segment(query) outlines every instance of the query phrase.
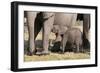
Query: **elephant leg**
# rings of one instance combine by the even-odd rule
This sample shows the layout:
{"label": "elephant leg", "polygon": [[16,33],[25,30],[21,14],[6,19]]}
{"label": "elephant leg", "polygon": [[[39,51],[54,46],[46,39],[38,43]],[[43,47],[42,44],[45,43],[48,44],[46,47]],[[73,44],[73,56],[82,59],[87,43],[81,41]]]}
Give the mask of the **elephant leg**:
{"label": "elephant leg", "polygon": [[61,48],[63,54],[65,51],[65,49],[67,41],[67,36],[63,35],[61,43]]}
{"label": "elephant leg", "polygon": [[90,26],[89,19],[90,21],[89,16],[88,14],[84,14],[83,18],[84,16],[83,21],[83,32],[85,36],[86,39],[88,39],[88,33]]}
{"label": "elephant leg", "polygon": [[80,51],[79,41],[77,41],[76,44],[76,52],[79,53]]}
{"label": "elephant leg", "polygon": [[29,37],[29,49],[28,47],[29,51],[29,55],[30,55],[34,54],[36,50],[35,49],[34,36],[34,26],[35,20],[37,13],[38,12],[33,12],[29,11],[31,12],[27,12],[27,19],[28,25]]}
{"label": "elephant leg", "polygon": [[58,42],[62,40],[62,38],[60,34],[58,33],[56,36],[55,42]]}
{"label": "elephant leg", "polygon": [[77,45],[77,53],[80,52],[79,47],[79,45]]}
{"label": "elephant leg", "polygon": [[90,49],[90,39],[89,37],[90,25],[91,27],[90,22],[90,14],[84,14],[83,19],[83,40],[84,48],[89,49]]}
{"label": "elephant leg", "polygon": [[[53,15],[52,13],[48,13],[47,15],[49,15],[50,14],[49,19],[45,20],[43,24],[43,48],[44,49],[43,51],[42,54],[49,54],[48,47],[49,47],[49,35],[50,35],[51,30],[53,28],[53,23],[54,23],[54,16],[52,16]],[[52,16],[52,17],[51,16]]]}

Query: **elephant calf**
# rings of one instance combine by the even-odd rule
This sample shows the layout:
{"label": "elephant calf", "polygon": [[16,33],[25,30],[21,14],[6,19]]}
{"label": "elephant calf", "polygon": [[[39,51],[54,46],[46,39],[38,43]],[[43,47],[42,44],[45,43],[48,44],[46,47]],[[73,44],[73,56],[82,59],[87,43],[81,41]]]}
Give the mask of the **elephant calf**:
{"label": "elephant calf", "polygon": [[72,28],[68,29],[64,34],[61,42],[61,49],[64,54],[65,50],[65,47],[67,47],[66,45],[67,43],[70,48],[71,49],[75,50],[75,52],[80,52],[80,49],[82,49],[82,31],[81,33],[80,29],[76,28]]}

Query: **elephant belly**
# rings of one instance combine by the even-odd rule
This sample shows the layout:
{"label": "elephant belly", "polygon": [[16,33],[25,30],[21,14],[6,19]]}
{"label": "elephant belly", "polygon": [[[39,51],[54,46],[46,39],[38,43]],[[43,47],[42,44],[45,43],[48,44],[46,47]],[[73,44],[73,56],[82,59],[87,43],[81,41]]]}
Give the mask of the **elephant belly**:
{"label": "elephant belly", "polygon": [[61,26],[59,25],[64,26],[69,26],[71,22],[73,14],[69,14],[67,13],[68,14],[60,13],[56,13],[55,16],[54,25],[58,25]]}

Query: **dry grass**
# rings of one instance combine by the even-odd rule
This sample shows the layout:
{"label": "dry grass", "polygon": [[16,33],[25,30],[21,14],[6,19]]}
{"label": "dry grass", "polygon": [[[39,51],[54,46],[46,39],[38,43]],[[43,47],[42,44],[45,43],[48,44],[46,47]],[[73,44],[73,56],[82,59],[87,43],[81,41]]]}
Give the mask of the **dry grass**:
{"label": "dry grass", "polygon": [[51,55],[47,55],[37,56],[38,55],[29,56],[25,55],[24,58],[25,63],[26,62],[35,61],[45,61],[58,60],[69,60],[82,59],[89,59],[90,57],[91,56],[87,53],[76,53],[70,52],[66,52],[65,54],[51,53],[49,54]]}

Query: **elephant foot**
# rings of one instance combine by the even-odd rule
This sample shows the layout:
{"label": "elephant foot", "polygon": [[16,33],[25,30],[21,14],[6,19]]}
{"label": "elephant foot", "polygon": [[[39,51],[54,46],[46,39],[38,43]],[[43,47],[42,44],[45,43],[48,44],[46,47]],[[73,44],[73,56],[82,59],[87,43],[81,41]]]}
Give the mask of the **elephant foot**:
{"label": "elephant foot", "polygon": [[27,56],[28,55],[30,56],[35,55],[36,52],[35,51],[33,52],[27,52]]}
{"label": "elephant foot", "polygon": [[38,56],[45,55],[49,55],[49,52],[41,51],[43,52],[36,52],[35,56],[36,55],[40,55]]}
{"label": "elephant foot", "polygon": [[74,51],[74,53],[80,53],[80,51]]}
{"label": "elephant foot", "polygon": [[80,51],[81,53],[85,53],[85,50],[82,48]]}
{"label": "elephant foot", "polygon": [[40,52],[36,52],[35,55],[41,56],[43,54]]}
{"label": "elephant foot", "polygon": [[34,54],[31,52],[27,52],[28,57],[29,56],[32,56]]}
{"label": "elephant foot", "polygon": [[42,51],[42,54],[45,55],[49,55],[50,54],[49,51]]}
{"label": "elephant foot", "polygon": [[65,52],[60,51],[59,54],[64,54]]}

